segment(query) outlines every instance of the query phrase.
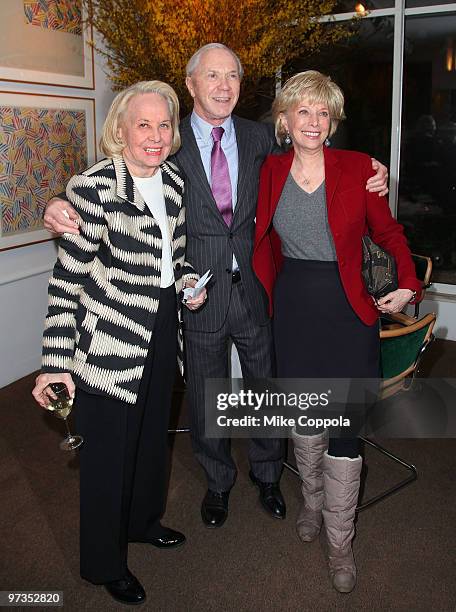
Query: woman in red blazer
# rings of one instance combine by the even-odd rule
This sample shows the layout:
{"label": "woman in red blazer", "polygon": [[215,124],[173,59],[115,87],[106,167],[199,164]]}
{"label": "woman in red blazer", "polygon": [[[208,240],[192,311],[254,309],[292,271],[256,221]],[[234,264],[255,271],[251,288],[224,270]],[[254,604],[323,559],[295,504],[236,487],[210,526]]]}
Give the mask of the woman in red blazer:
{"label": "woman in red blazer", "polygon": [[[306,71],[290,78],[274,102],[273,113],[278,143],[293,145],[287,154],[267,157],[261,170],[253,266],[268,295],[270,315],[274,316],[273,325],[278,378],[376,378],[379,374],[379,345],[378,314],[398,312],[409,302],[419,297],[420,287],[402,228],[391,215],[386,198],[366,191],[366,182],[373,173],[370,158],[363,153],[329,149],[324,145],[344,117],[344,99],[342,91],[330,78],[315,71]],[[316,538],[324,521],[328,543],[330,576],[334,587],[341,592],[350,592],[356,584],[356,572],[351,543],[354,533],[353,522],[358,495],[362,460],[360,456],[358,439],[328,439],[327,432],[300,428],[292,432],[297,463],[302,481],[303,503],[297,522],[298,534],[303,541],[311,541]],[[396,258],[400,288],[376,302],[367,292],[361,275],[362,253],[362,237],[367,234]]]}

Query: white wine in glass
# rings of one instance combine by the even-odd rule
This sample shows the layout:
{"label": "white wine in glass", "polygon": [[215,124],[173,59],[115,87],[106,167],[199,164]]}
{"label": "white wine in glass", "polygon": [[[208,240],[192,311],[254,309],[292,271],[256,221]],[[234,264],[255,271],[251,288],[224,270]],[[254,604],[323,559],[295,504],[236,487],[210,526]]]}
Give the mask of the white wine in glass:
{"label": "white wine in glass", "polygon": [[68,434],[65,439],[61,441],[60,446],[61,450],[73,450],[79,447],[83,442],[82,436],[71,434],[67,419],[72,410],[73,400],[70,396],[67,388],[64,383],[59,382],[57,383],[51,383],[49,387],[57,397],[56,399],[50,399],[50,404],[48,408],[54,415],[64,421]]}

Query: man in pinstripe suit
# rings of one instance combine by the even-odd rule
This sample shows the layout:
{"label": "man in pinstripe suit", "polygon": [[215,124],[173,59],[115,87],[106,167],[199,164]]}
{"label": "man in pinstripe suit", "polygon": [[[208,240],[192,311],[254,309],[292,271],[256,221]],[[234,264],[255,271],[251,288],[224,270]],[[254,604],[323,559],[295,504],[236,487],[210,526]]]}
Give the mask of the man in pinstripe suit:
{"label": "man in pinstripe suit", "polygon": [[[275,147],[272,133],[266,125],[246,120],[232,114],[239,96],[242,67],[236,55],[224,45],[213,43],[200,48],[192,57],[187,66],[187,86],[194,100],[194,111],[180,123],[182,146],[174,158],[185,174],[185,201],[187,212],[187,259],[200,274],[210,269],[213,275],[206,304],[197,312],[184,312],[187,383],[187,392],[193,449],[207,476],[208,488],[201,507],[202,520],[207,527],[221,527],[227,518],[229,492],[235,481],[237,470],[231,455],[229,439],[208,439],[204,433],[204,386],[206,378],[227,378],[229,374],[229,348],[232,341],[237,348],[244,378],[264,378],[272,376],[272,341],[264,291],[254,275],[251,265],[259,172],[263,160]],[[284,441],[273,439],[251,439],[249,445],[250,479],[259,487],[261,505],[272,517],[285,518],[286,509],[278,484],[283,464]],[[213,127],[223,127],[221,145],[228,165],[231,188],[232,219],[228,225],[219,210],[211,188],[211,156],[214,143],[212,133]],[[52,231],[77,231],[76,216],[68,204],[54,200],[45,213],[45,226]],[[371,190],[384,191],[387,176],[386,169],[382,165],[371,186]],[[62,218],[62,208],[68,212],[70,220]]]}
{"label": "man in pinstripe suit", "polygon": [[[236,466],[231,456],[229,439],[209,439],[204,434],[204,387],[206,378],[227,378],[231,341],[237,347],[244,378],[263,378],[272,376],[272,341],[264,294],[251,268],[251,262],[259,170],[264,159],[274,148],[272,134],[267,126],[231,115],[239,96],[242,68],[238,58],[225,46],[214,43],[200,48],[188,62],[186,84],[194,100],[194,111],[180,123],[183,145],[174,159],[185,173],[187,217],[187,258],[200,274],[209,268],[213,274],[207,302],[198,314],[189,311],[184,314],[187,375],[187,395],[190,412],[192,441],[195,455],[207,474],[208,489],[201,508],[203,522],[209,527],[220,527],[227,517],[229,492],[236,479]],[[259,486],[262,505],[275,518],[285,518],[286,507],[278,485],[283,464],[284,443],[277,439],[250,439],[248,449],[251,480]],[[214,145],[213,127],[223,129],[221,144],[228,165],[231,190],[232,219],[227,223],[221,213],[211,189],[211,156]]]}

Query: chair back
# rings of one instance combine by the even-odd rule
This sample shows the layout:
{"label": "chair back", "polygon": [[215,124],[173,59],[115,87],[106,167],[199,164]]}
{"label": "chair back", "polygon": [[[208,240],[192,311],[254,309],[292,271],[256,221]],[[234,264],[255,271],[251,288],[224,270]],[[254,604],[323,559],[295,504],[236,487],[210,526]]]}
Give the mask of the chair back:
{"label": "chair back", "polygon": [[414,317],[416,320],[419,316],[420,303],[423,301],[425,295],[426,289],[430,287],[431,282],[432,268],[432,260],[430,257],[414,254],[412,254],[412,258],[415,266],[415,271],[417,279],[422,283],[422,291],[420,300],[415,305]]}
{"label": "chair back", "polygon": [[432,333],[437,316],[433,313],[426,315],[417,321],[413,318],[402,314],[398,319],[398,324],[393,328],[380,330],[381,348],[381,360],[382,376],[381,397],[385,398],[401,390],[408,389],[416,374],[421,357],[429,344],[433,339]]}

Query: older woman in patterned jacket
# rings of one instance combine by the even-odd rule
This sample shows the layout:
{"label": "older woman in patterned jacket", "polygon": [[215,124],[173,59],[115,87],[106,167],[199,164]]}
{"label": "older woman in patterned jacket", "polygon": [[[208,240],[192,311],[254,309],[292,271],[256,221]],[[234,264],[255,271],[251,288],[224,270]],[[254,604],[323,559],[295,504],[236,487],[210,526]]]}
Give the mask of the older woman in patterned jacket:
{"label": "older woman in patterned jacket", "polygon": [[[49,285],[49,307],[44,331],[42,372],[37,379],[33,394],[39,405],[46,407],[53,396],[48,384],[63,381],[74,398],[77,426],[85,440],[80,452],[81,512],[81,576],[94,584],[103,584],[114,598],[124,603],[141,603],[145,598],[144,589],[127,568],[127,542],[146,542],[161,548],[170,548],[184,543],[185,535],[159,524],[165,503],[167,431],[176,359],[181,363],[182,340],[178,322],[180,300],[176,299],[185,283],[192,285],[198,277],[185,261],[185,211],[182,201],[184,183],[178,168],[165,159],[180,147],[178,98],[171,87],[159,81],[148,81],[135,84],[116,96],[102,130],[101,149],[107,158],[70,180],[65,193],[81,217],[80,235],[65,234],[60,241],[58,257]],[[190,309],[198,308],[207,297],[204,293],[186,303]]]}

